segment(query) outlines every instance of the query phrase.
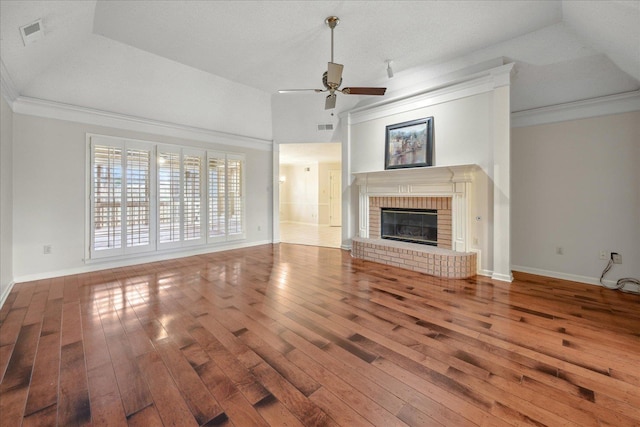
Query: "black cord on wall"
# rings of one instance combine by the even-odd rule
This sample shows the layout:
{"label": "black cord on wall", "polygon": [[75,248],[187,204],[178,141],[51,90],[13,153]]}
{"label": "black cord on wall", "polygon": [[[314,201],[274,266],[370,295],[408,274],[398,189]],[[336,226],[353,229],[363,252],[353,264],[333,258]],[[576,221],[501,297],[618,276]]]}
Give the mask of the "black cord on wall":
{"label": "black cord on wall", "polygon": [[619,290],[625,292],[636,294],[640,294],[640,292],[636,291],[631,291],[623,289],[625,285],[630,284],[634,284],[640,287],[640,280],[633,278],[623,278],[619,279],[613,287],[607,285],[602,281],[605,275],[612,267],[614,263],[612,258],[611,258],[602,273],[600,279],[600,284],[606,288],[614,290]]}

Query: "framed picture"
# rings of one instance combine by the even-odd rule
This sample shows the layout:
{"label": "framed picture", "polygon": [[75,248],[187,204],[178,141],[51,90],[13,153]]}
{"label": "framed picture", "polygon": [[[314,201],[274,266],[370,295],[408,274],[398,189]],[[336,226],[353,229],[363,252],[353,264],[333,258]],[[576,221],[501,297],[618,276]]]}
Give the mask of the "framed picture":
{"label": "framed picture", "polygon": [[385,159],[385,169],[407,168],[418,167],[433,166],[433,117],[431,117],[402,123],[386,126]]}

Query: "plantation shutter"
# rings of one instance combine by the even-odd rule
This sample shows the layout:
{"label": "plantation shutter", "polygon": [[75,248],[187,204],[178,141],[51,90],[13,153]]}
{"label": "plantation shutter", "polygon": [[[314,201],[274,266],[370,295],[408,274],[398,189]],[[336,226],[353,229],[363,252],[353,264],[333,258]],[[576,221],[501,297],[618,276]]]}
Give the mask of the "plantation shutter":
{"label": "plantation shutter", "polygon": [[207,151],[196,148],[157,144],[92,134],[89,138],[89,160],[87,172],[90,177],[87,211],[88,218],[86,259],[120,256],[132,253],[155,251],[245,238],[244,155]]}
{"label": "plantation shutter", "polygon": [[244,201],[244,195],[243,170],[244,162],[242,158],[237,156],[227,155],[227,193],[228,207],[227,211],[228,221],[228,234],[230,238],[244,238],[244,218],[245,214]]}
{"label": "plantation shutter", "polygon": [[176,246],[180,244],[181,240],[181,202],[182,196],[181,187],[181,156],[180,151],[170,151],[161,147],[158,152],[158,233],[159,245],[170,246]]}
{"label": "plantation shutter", "polygon": [[107,256],[119,251],[122,246],[122,193],[123,149],[121,143],[115,146],[111,145],[93,144],[91,148],[92,172],[91,222],[92,226],[91,239],[91,253],[95,256]]}
{"label": "plantation shutter", "polygon": [[226,233],[226,178],[225,153],[209,153],[208,160],[208,217],[209,221],[208,234],[209,241],[224,240]]}
{"label": "plantation shutter", "polygon": [[127,248],[134,248],[147,247],[152,244],[151,225],[151,158],[152,152],[148,149],[131,149],[127,148],[125,165],[126,169],[126,203],[125,208],[126,230],[126,244]]}
{"label": "plantation shutter", "polygon": [[183,241],[193,243],[201,242],[203,240],[205,219],[203,213],[204,204],[202,198],[203,193],[202,190],[203,182],[202,177],[203,159],[204,157],[202,153],[196,153],[185,150],[183,154]]}
{"label": "plantation shutter", "polygon": [[91,147],[91,216],[90,253],[92,258],[97,258],[149,250],[152,246],[152,237],[151,204],[152,150],[151,145],[109,138],[93,137]]}

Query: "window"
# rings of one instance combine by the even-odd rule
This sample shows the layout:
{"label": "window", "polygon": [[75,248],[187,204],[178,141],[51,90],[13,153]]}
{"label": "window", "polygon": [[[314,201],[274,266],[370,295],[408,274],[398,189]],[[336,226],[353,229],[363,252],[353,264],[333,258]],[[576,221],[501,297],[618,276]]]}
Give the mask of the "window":
{"label": "window", "polygon": [[160,244],[173,243],[180,242],[180,217],[181,205],[180,178],[181,174],[180,159],[180,154],[175,152],[160,152],[158,156],[158,199],[159,209],[158,218],[159,240]]}
{"label": "window", "polygon": [[244,156],[226,153],[212,152],[185,147],[164,145],[99,136],[89,136],[90,162],[89,251],[89,258],[98,258],[159,250],[245,238],[244,227]]}
{"label": "window", "polygon": [[183,183],[183,235],[185,241],[190,241],[202,239],[201,225],[202,221],[201,202],[201,182],[202,156],[198,155],[185,155],[183,159],[184,176]]}
{"label": "window", "polygon": [[209,219],[208,236],[211,241],[225,237],[226,231],[226,171],[224,154],[220,157],[214,155],[208,159],[209,204]]}
{"label": "window", "polygon": [[123,158],[122,147],[94,145],[92,150],[93,166],[93,173],[92,222],[93,226],[92,240],[94,252],[107,250],[120,249],[122,240],[121,205]]}
{"label": "window", "polygon": [[126,204],[125,208],[126,216],[126,243],[127,247],[149,246],[151,242],[150,199],[150,168],[151,152],[147,150],[126,149]]}
{"label": "window", "polygon": [[152,147],[146,144],[97,138],[91,148],[92,157],[91,238],[91,251],[94,257],[109,256],[149,250],[152,243],[152,234],[150,217],[151,211],[151,167]]}
{"label": "window", "polygon": [[227,211],[228,223],[227,233],[230,235],[242,235],[244,231],[243,224],[244,211],[243,206],[243,162],[241,158],[233,158],[229,155],[227,159],[227,194],[229,207]]}
{"label": "window", "polygon": [[230,240],[244,237],[244,206],[243,167],[244,161],[243,157],[231,154],[208,152],[208,216],[209,220],[208,235],[209,241]]}

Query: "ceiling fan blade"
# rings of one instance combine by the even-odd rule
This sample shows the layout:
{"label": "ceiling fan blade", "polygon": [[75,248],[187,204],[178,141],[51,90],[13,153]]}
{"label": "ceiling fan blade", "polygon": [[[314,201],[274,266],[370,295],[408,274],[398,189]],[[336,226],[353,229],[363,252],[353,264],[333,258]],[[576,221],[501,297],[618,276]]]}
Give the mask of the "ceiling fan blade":
{"label": "ceiling fan blade", "polygon": [[321,89],[285,89],[281,90],[278,90],[278,93],[290,93],[309,92],[317,92],[315,93],[323,92],[323,90]]}
{"label": "ceiling fan blade", "polygon": [[331,62],[329,62],[328,67],[327,82],[331,85],[335,85],[336,87],[340,86],[342,75],[344,65]]}
{"label": "ceiling fan blade", "polygon": [[331,109],[335,108],[336,104],[336,97],[337,99],[336,93],[331,93],[326,97],[325,106],[325,110]]}
{"label": "ceiling fan blade", "polygon": [[342,94],[361,95],[376,95],[380,96],[385,94],[387,88],[365,87],[347,87],[341,90]]}

